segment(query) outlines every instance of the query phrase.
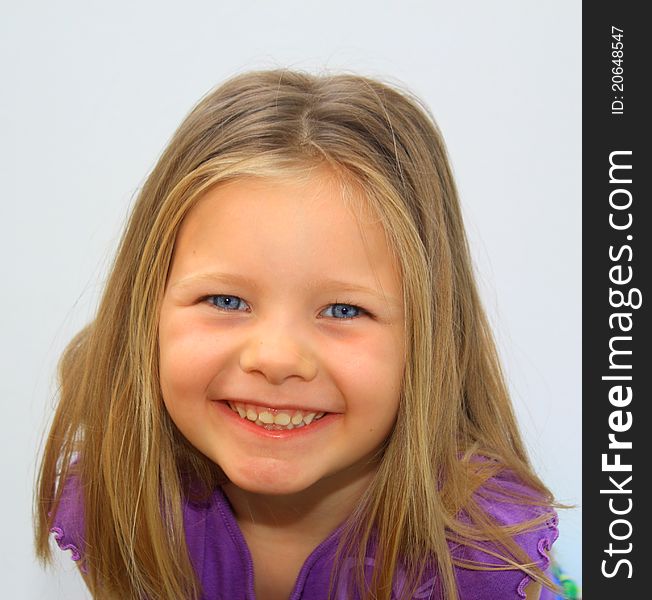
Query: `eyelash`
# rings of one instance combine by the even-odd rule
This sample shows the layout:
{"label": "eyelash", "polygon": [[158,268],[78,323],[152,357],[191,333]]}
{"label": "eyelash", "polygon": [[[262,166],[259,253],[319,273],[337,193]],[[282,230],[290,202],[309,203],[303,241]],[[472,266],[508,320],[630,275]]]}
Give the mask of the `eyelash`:
{"label": "eyelash", "polygon": [[[373,317],[372,313],[360,306],[352,303],[336,301],[328,305],[327,309],[334,306],[343,306],[352,308],[357,310],[360,313],[354,317],[346,317],[340,318],[330,317],[336,320],[354,320],[363,316]],[[244,302],[239,296],[227,294],[213,294],[202,297],[201,301],[207,302],[214,308],[223,312],[241,312],[237,310],[231,310],[220,307],[211,302],[211,299],[220,297],[235,298]]]}

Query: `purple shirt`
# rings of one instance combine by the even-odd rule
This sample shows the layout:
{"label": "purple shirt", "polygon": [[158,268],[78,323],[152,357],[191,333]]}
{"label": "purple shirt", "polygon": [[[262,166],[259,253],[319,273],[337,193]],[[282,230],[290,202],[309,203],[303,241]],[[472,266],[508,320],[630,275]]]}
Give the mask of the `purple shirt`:
{"label": "purple shirt", "polygon": [[[203,588],[202,600],[255,600],[252,558],[229,501],[219,487],[206,504],[185,503],[183,509],[185,532],[192,563],[197,572]],[[550,518],[538,530],[516,535],[514,539],[542,569],[547,570],[550,563],[547,554],[557,537],[557,515],[549,509],[479,499],[482,505],[500,524],[513,524],[550,512]],[[480,571],[455,567],[460,600],[517,600],[525,598],[525,587],[531,579],[520,570]],[[300,571],[289,600],[327,600],[329,578],[340,532],[338,527],[308,556]],[[84,522],[79,500],[77,485],[66,485],[52,529],[58,544],[64,550],[72,550],[72,560],[79,560],[83,552]],[[355,563],[350,558],[345,560],[342,574],[335,587],[335,600],[352,600],[357,597],[349,591],[347,574]],[[413,599],[441,600],[435,574],[427,574]],[[450,543],[452,556],[495,564],[499,560],[488,554]],[[503,489],[526,490],[515,479],[502,475],[494,479]],[[402,585],[402,577],[400,571],[395,578],[394,589],[396,596]],[[556,596],[544,588],[540,596],[541,600],[551,600]],[[368,556],[364,562],[369,568],[374,564],[373,556]]]}

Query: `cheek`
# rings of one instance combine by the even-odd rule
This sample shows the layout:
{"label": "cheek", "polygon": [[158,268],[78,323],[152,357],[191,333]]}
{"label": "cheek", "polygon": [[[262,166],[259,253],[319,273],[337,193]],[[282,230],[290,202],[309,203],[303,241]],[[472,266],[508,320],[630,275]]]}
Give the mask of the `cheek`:
{"label": "cheek", "polygon": [[160,376],[162,393],[166,403],[190,402],[197,399],[198,395],[204,395],[221,364],[226,361],[226,349],[207,328],[191,322],[171,319],[162,319],[159,329]]}
{"label": "cheek", "polygon": [[376,415],[382,420],[394,419],[398,407],[404,364],[402,348],[390,335],[380,335],[352,345],[350,352],[342,352],[342,346],[332,357],[331,363],[333,371],[338,374],[338,378],[349,403],[348,410]]}

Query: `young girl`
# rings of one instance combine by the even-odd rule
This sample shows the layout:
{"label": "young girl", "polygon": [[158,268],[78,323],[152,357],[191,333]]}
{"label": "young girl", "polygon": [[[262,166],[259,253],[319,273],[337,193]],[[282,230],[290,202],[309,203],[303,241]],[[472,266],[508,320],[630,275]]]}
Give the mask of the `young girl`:
{"label": "young girl", "polygon": [[317,76],[285,70],[250,72],[230,79],[203,99],[181,125],[142,189],[123,237],[95,319],[73,339],[60,361],[60,401],[47,441],[38,481],[36,539],[39,558],[50,560],[49,533],[77,560],[93,598],[266,600],[379,599],[551,599],[548,552],[558,533],[552,495],[532,471],[515,420],[492,339],[477,293],[456,191],[441,135],[419,100],[387,84],[355,75]]}

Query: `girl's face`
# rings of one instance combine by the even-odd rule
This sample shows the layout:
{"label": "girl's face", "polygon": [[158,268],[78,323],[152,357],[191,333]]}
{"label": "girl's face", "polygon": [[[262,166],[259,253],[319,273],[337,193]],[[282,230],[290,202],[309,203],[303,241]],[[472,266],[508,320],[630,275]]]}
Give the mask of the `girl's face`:
{"label": "girl's face", "polygon": [[369,468],[371,457],[389,434],[396,418],[404,363],[403,309],[400,276],[388,250],[381,226],[370,219],[361,226],[326,173],[320,172],[305,183],[256,178],[245,178],[219,185],[207,192],[186,216],[177,236],[173,260],[162,304],[159,329],[160,373],[163,398],[171,418],[190,443],[220,466],[233,484],[251,493],[288,494],[305,490],[317,482],[337,486]]}

